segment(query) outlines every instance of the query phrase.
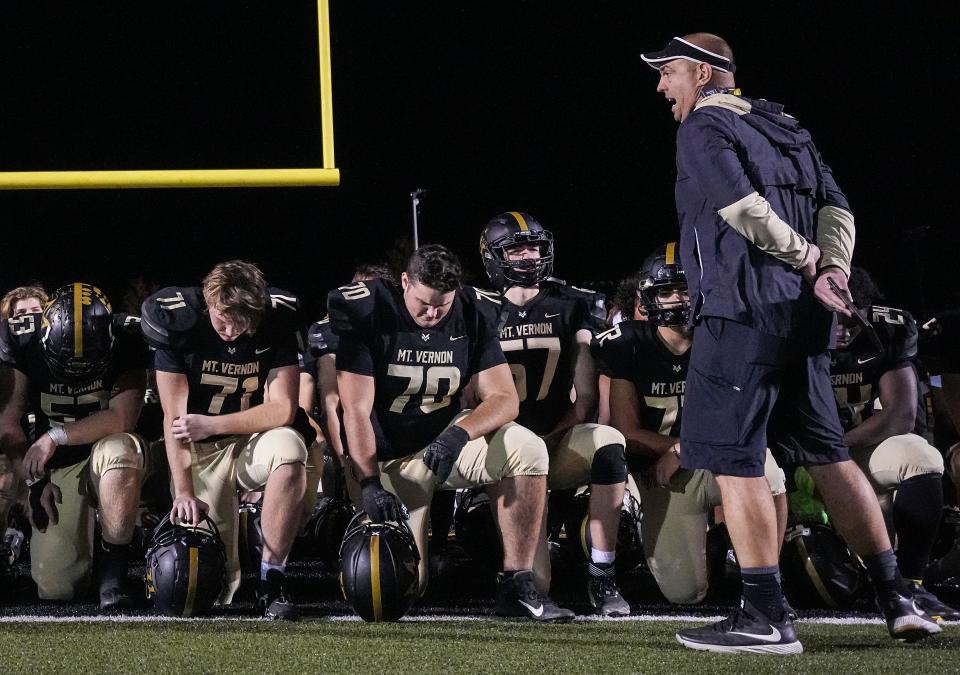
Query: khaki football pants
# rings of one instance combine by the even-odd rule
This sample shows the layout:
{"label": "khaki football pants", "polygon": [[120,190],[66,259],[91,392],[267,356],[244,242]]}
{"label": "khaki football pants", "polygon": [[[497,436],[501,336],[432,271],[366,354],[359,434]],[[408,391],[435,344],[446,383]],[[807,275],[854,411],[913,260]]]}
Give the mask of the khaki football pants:
{"label": "khaki football pants", "polygon": [[[710,515],[715,507],[721,504],[721,492],[711,471],[699,469],[693,471],[680,469],[674,476],[670,487],[653,486],[644,475],[634,475],[635,481],[628,481],[628,486],[640,502],[642,512],[641,533],[647,563],[661,591],[668,601],[679,604],[693,604],[701,602],[706,596],[709,581],[706,557],[706,541]],[[765,476],[773,496],[785,493],[785,478],[768,449],[765,464]]]}
{"label": "khaki football pants", "polygon": [[876,492],[880,494],[894,491],[905,480],[919,475],[944,473],[944,461],[939,451],[927,443],[923,437],[910,433],[891,437],[877,445],[864,448],[851,449],[851,457],[858,464],[870,481]]}
{"label": "khaki football pants", "polygon": [[[290,427],[281,427],[270,431],[249,435],[236,435],[212,442],[191,443],[191,470],[195,496],[209,506],[208,515],[217,527],[226,550],[226,571],[227,585],[218,601],[219,604],[230,604],[241,580],[241,573],[238,555],[238,532],[239,510],[238,490],[254,492],[264,488],[271,473],[280,466],[292,463],[307,464],[309,454],[301,435]],[[313,489],[315,500],[316,486],[314,482]]]}
{"label": "khaki football pants", "polygon": [[108,435],[94,444],[89,458],[72,466],[55,469],[50,472],[50,481],[61,490],[62,502],[56,505],[59,513],[58,523],[49,522],[45,532],[34,530],[31,541],[31,574],[38,587],[38,598],[46,600],[70,600],[82,597],[90,581],[94,522],[93,514],[98,502],[100,480],[109,471],[115,469],[134,469],[139,472],[141,486],[148,473],[150,463],[146,444],[138,435],[127,433]]}
{"label": "khaki football pants", "polygon": [[548,488],[552,490],[572,489],[591,484],[591,474],[593,458],[598,449],[614,444],[625,445],[624,435],[612,427],[598,424],[577,424],[557,440],[548,443],[549,465]]}
{"label": "khaki football pants", "polygon": [[[428,580],[428,565],[427,536],[430,503],[435,490],[453,490],[497,483],[503,479],[521,476],[547,476],[549,466],[547,450],[542,438],[512,421],[491,434],[468,442],[461,452],[448,479],[439,485],[435,475],[423,462],[424,450],[404,458],[379,463],[383,486],[396,495],[409,511],[409,525],[414,535],[420,556],[420,594],[425,591]],[[548,589],[550,564],[548,551],[545,545],[538,548],[533,570],[539,587],[544,582]],[[468,415],[470,411],[463,411],[452,420],[452,424]]]}

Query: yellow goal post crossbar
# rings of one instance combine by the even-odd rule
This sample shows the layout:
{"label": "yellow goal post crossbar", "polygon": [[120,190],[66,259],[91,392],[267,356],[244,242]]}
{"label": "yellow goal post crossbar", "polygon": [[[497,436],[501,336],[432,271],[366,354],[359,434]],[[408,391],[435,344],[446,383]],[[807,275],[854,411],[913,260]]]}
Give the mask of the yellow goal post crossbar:
{"label": "yellow goal post crossbar", "polygon": [[317,0],[319,57],[320,111],[323,157],[322,168],[201,169],[77,171],[46,171],[0,172],[0,190],[50,189],[156,188],[274,187],[317,186],[337,186],[340,182],[340,171],[335,167],[333,123],[329,7],[329,0]]}

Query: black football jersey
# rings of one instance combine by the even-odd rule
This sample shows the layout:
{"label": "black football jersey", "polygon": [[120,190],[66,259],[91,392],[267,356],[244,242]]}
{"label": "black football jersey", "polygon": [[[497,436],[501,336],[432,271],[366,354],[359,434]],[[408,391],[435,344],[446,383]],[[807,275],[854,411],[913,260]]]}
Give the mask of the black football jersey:
{"label": "black football jersey", "polygon": [[635,386],[642,410],[640,424],[643,429],[678,438],[680,434],[686,380],[690,350],[679,356],[670,351],[649,322],[628,320],[596,336],[593,342],[593,349],[602,373],[613,379],[622,379],[632,382]]}
{"label": "black football jersey", "polygon": [[229,414],[245,410],[263,402],[265,384],[270,369],[298,365],[298,301],[295,295],[271,288],[265,313],[253,336],[247,333],[230,342],[222,340],[215,331],[207,315],[205,302],[200,287],[167,287],[149,297],[143,304],[143,333],[149,344],[154,348],[153,367],[158,371],[186,374],[189,382],[187,413],[211,415]]}
{"label": "black football jersey", "polygon": [[[3,321],[0,343],[0,358],[9,365],[23,373],[29,380],[29,409],[35,416],[35,432],[37,438],[52,427],[82,419],[95,412],[107,409],[115,382],[123,373],[133,370],[146,371],[149,359],[147,347],[140,334],[140,318],[116,313],[113,318],[114,345],[112,357],[103,376],[67,382],[51,372],[42,354],[41,340],[42,314],[26,314]],[[71,466],[88,458],[93,444],[59,446],[46,466],[51,469]]]}
{"label": "black football jersey", "polygon": [[377,440],[378,459],[382,461],[407,456],[428,445],[463,408],[462,391],[474,374],[505,362],[492,319],[478,309],[478,305],[492,300],[470,287],[459,288],[448,314],[435,326],[427,329],[418,326],[405,308],[400,287],[380,279],[353,283],[330,292],[328,300],[331,326],[339,338],[336,354],[337,370],[374,377],[376,393],[371,420]]}
{"label": "black football jersey", "polygon": [[[871,306],[866,313],[878,336],[883,349],[881,353],[876,354],[876,349],[864,333],[858,334],[846,349],[833,351],[830,376],[842,424],[847,431],[857,426],[872,414],[875,403],[879,396],[879,380],[885,373],[906,365],[914,367],[917,353],[918,328],[912,316],[906,311],[889,307]],[[925,413],[917,416],[918,428],[914,431],[923,432]],[[919,411],[924,411],[922,401],[918,401]]]}
{"label": "black football jersey", "polygon": [[492,301],[481,305],[496,323],[501,347],[510,366],[520,401],[520,410],[516,422],[539,434],[551,432],[571,405],[571,391],[574,375],[575,334],[582,329],[595,333],[603,327],[592,314],[591,292],[556,284],[545,284],[534,298],[522,306],[515,305],[500,294],[488,294]]}
{"label": "black football jersey", "polygon": [[332,330],[329,317],[310,325],[302,341],[304,346],[300,359],[301,371],[311,375],[316,381],[318,378],[318,362],[321,357],[328,354],[335,354],[339,340],[338,336]]}

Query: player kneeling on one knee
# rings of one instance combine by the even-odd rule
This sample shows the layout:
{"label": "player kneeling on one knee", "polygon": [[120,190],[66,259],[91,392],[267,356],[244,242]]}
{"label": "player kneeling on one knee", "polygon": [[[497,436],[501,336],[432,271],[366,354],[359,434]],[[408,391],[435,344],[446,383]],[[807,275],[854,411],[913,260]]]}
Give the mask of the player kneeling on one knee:
{"label": "player kneeling on one knee", "polygon": [[[594,418],[599,398],[597,370],[589,349],[593,333],[604,326],[591,310],[603,306],[602,295],[569,286],[553,277],[554,236],[529,214],[509,211],[492,218],[481,235],[481,257],[491,284],[498,290],[481,306],[498,328],[500,343],[512,372],[519,399],[519,414],[516,421],[544,438],[550,456],[549,489],[571,489],[590,484],[589,522],[590,542],[588,594],[595,612],[609,616],[626,616],[631,609],[620,593],[614,577],[617,536],[627,473],[624,436],[612,427],[585,423]],[[538,561],[550,572],[545,540],[538,549]]]}
{"label": "player kneeling on one knee", "polygon": [[174,504],[169,518],[196,525],[206,512],[219,529],[226,548],[227,586],[219,602],[229,605],[241,579],[237,551],[238,491],[264,491],[262,519],[263,551],[257,596],[258,608],[267,618],[296,620],[299,612],[284,592],[286,560],[298,529],[305,489],[309,426],[293,428],[298,410],[297,299],[288,293],[267,287],[259,268],[248,262],[232,261],[219,264],[205,277],[202,287],[167,287],[147,299],[143,306],[143,333],[156,349],[154,363],[164,417],[164,434],[174,490]]}
{"label": "player kneeling on one knee", "polygon": [[[504,558],[498,585],[497,614],[552,621],[569,620],[574,613],[558,607],[535,582],[534,561],[544,527],[548,458],[543,441],[529,430],[512,422],[518,407],[517,394],[498,339],[495,323],[477,306],[493,300],[472,288],[460,285],[461,264],[449,250],[436,244],[419,248],[411,257],[399,287],[382,279],[356,282],[331,292],[328,301],[331,324],[340,340],[336,356],[337,379],[350,455],[360,476],[362,505],[368,516],[378,522],[402,517],[401,503],[409,510],[410,523],[420,555],[420,591],[427,585],[426,551],[427,517],[433,491],[487,485],[503,540]],[[464,410],[461,391],[474,376],[479,403],[474,410]]]}
{"label": "player kneeling on one knee", "polygon": [[[0,398],[5,402],[0,413],[0,450],[14,459],[20,475],[30,484],[31,519],[35,530],[31,543],[31,572],[42,600],[72,600],[81,598],[90,577],[92,556],[90,541],[92,507],[97,507],[102,534],[97,571],[101,609],[128,609],[135,603],[127,585],[128,553],[140,501],[140,487],[145,474],[145,443],[132,433],[143,402],[148,354],[136,318],[113,314],[108,298],[98,289],[88,284],[76,283],[58,289],[43,311],[10,318],[0,328]],[[30,445],[19,423],[29,410],[35,413],[38,438]]]}

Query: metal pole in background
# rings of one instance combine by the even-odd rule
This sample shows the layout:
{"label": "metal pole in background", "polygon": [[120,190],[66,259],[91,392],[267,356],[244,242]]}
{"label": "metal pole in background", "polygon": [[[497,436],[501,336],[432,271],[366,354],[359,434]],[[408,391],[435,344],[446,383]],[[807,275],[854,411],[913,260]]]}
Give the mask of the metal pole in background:
{"label": "metal pole in background", "polygon": [[418,219],[420,207],[420,195],[427,193],[426,189],[419,188],[410,193],[412,205],[413,238],[413,247],[415,251],[419,247],[418,226]]}

